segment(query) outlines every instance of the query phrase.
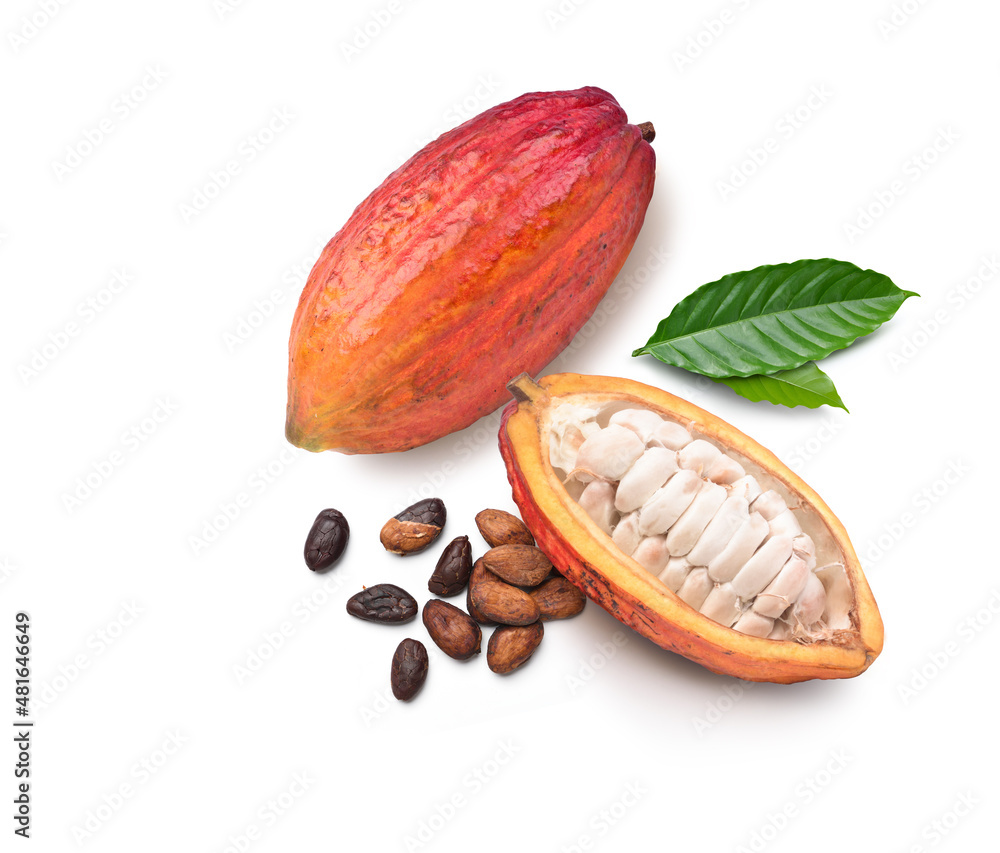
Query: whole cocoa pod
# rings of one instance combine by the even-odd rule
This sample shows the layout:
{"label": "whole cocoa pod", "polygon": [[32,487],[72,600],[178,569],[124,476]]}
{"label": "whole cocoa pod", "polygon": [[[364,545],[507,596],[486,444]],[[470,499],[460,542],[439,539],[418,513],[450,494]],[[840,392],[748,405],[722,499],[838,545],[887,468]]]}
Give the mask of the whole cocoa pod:
{"label": "whole cocoa pod", "polygon": [[535,375],[563,349],[586,322],[620,270],[640,230],[653,188],[655,167],[651,124],[630,125],[623,109],[607,91],[588,86],[577,90],[527,94],[488,110],[438,138],[408,160],[358,206],[346,224],[326,246],[309,277],[299,301],[290,336],[286,436],[291,443],[312,451],[331,449],[347,453],[399,451],[418,446],[467,426],[500,406],[505,400],[504,382],[524,370]]}

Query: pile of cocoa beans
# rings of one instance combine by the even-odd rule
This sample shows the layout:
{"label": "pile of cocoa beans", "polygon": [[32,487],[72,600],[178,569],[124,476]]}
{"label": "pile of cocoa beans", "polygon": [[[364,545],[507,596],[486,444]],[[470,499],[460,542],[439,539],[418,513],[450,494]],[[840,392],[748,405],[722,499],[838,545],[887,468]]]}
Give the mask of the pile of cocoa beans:
{"label": "pile of cocoa beans", "polygon": [[[443,550],[428,581],[428,591],[438,596],[423,605],[422,621],[431,639],[445,654],[457,660],[469,660],[481,652],[482,627],[495,627],[487,643],[487,664],[494,673],[509,674],[526,663],[542,641],[544,622],[573,617],[582,611],[586,601],[584,594],[556,571],[546,555],[536,547],[531,533],[519,518],[502,510],[484,509],[474,520],[489,549],[482,557],[474,561],[469,536],[455,537]],[[405,556],[425,550],[437,539],[446,521],[446,508],[439,498],[420,501],[386,522],[379,537],[386,550]],[[414,596],[394,584],[379,584],[364,588],[347,602],[347,612],[358,618],[384,624],[397,624],[414,620],[420,608]],[[315,571],[326,570],[336,562],[346,546],[348,531],[346,519],[336,509],[320,512],[304,546],[307,566]],[[407,637],[396,647],[391,666],[391,688],[396,699],[409,700],[418,693],[426,678],[429,659],[422,641]],[[443,599],[466,593],[466,610]]]}

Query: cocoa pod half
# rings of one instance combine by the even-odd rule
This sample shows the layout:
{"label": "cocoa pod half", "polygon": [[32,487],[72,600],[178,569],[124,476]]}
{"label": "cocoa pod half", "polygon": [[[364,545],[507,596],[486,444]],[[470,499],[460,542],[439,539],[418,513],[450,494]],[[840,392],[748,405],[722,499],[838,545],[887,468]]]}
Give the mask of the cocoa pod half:
{"label": "cocoa pod half", "polygon": [[[515,503],[537,542],[557,570],[613,616],[667,650],[681,654],[715,672],[748,680],[790,683],[811,679],[849,678],[866,671],[882,650],[884,625],[847,531],[819,495],[771,452],[717,416],[660,389],[621,378],[557,373],[535,382],[524,374],[508,384],[515,399],[502,414],[499,439]],[[620,462],[620,449],[639,443],[627,452],[635,459],[657,449],[676,449],[677,472],[655,495],[670,496],[674,482],[688,483],[700,452],[726,464],[718,470],[722,481],[751,472],[761,502],[774,498],[771,510],[754,510],[747,526],[763,522],[764,544],[727,567],[731,544],[709,558],[708,564],[735,572],[728,581],[709,574],[704,557],[695,555],[705,541],[721,544],[713,530],[718,514],[690,550],[691,564],[662,552],[683,515],[654,528],[672,503],[651,497],[638,514],[639,533],[661,553],[655,572],[650,554],[640,554],[625,519],[611,531],[601,510],[610,498],[613,514],[631,512],[631,503],[620,507],[610,480],[623,480],[623,472],[605,478],[613,497],[605,496],[588,509],[583,494],[567,491],[565,471],[552,463],[553,412],[577,407],[606,415],[609,426],[599,430],[612,443],[590,447],[619,447],[609,455],[587,455],[587,465]],[[754,610],[741,613],[739,604],[768,581],[787,550],[789,573],[781,569],[754,601]],[[803,563],[808,586],[794,606],[784,590],[801,587]],[[795,553],[795,541],[813,543],[814,552]],[[685,578],[673,580],[671,562],[676,559]],[[644,438],[643,420],[659,423]],[[734,499],[756,508],[758,497]],[[628,415],[616,425],[609,419]],[[671,444],[679,431],[681,444]]]}
{"label": "cocoa pod half", "polygon": [[290,334],[286,436],[291,443],[314,452],[330,449],[348,453],[399,451],[421,445],[468,425],[504,404],[504,382],[522,371],[537,373],[563,349],[590,317],[622,267],[639,232],[653,190],[655,165],[650,124],[633,125],[612,95],[594,86],[575,90],[527,94],[485,111],[430,143],[395,171],[361,204],[323,250],[301,294]]}

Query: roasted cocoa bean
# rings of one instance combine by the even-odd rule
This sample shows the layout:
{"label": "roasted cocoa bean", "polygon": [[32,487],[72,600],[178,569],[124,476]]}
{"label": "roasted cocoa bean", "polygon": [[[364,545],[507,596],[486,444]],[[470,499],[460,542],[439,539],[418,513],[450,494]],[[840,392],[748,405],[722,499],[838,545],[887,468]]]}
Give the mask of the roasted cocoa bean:
{"label": "roasted cocoa bean", "polygon": [[426,678],[429,660],[426,648],[420,641],[408,637],[400,643],[393,656],[391,670],[391,687],[394,697],[403,701],[411,699],[420,689]]}
{"label": "roasted cocoa bean", "polygon": [[536,547],[522,544],[507,544],[491,548],[483,557],[485,567],[507,582],[519,586],[536,586],[549,576],[553,567],[551,562],[545,554]]}
{"label": "roasted cocoa bean", "polygon": [[347,603],[347,611],[352,615],[363,620],[388,624],[407,622],[414,618],[418,611],[417,602],[411,595],[401,588],[392,584],[378,584],[364,589],[350,598]]}
{"label": "roasted cocoa bean", "polygon": [[437,537],[446,523],[446,509],[442,501],[436,497],[417,502],[386,522],[381,531],[380,539],[386,550],[403,556],[425,550]]}
{"label": "roasted cocoa bean", "polygon": [[425,626],[431,638],[439,648],[452,658],[465,661],[480,652],[482,634],[479,625],[466,613],[450,603],[437,599],[433,599],[424,605],[422,617]]}
{"label": "roasted cocoa bean", "polygon": [[447,597],[458,594],[466,587],[473,567],[471,545],[467,536],[460,536],[455,539],[446,547],[438,561],[435,569],[428,582],[428,590],[437,595]]}
{"label": "roasted cocoa bean", "polygon": [[485,509],[476,515],[475,521],[481,534],[490,547],[494,547],[506,544],[517,544],[534,545],[535,541],[527,526],[517,517],[505,511],[494,509]]}
{"label": "roasted cocoa bean", "polygon": [[502,580],[484,567],[483,572],[476,577],[475,583],[470,583],[470,598],[477,611],[488,619],[504,625],[526,625],[538,620],[540,613],[539,606],[527,592]]}
{"label": "roasted cocoa bean", "polygon": [[313,571],[324,571],[334,564],[345,550],[349,536],[349,526],[345,516],[336,509],[328,508],[318,514],[305,541],[304,556],[307,567]]}
{"label": "roasted cocoa bean", "polygon": [[487,662],[490,669],[497,674],[506,674],[522,666],[530,657],[542,640],[544,631],[542,623],[537,622],[524,626],[501,626],[494,631],[489,640],[487,651]]}
{"label": "roasted cocoa bean", "polygon": [[472,600],[471,591],[474,585],[481,581],[484,572],[487,572],[483,564],[482,557],[474,563],[470,579],[466,597],[467,611],[475,621],[484,626],[490,626],[498,624],[484,615],[476,608]]}
{"label": "roasted cocoa bean", "polygon": [[544,622],[573,617],[582,611],[586,603],[586,595],[565,578],[556,576],[529,592],[538,605],[540,610],[540,620]]}

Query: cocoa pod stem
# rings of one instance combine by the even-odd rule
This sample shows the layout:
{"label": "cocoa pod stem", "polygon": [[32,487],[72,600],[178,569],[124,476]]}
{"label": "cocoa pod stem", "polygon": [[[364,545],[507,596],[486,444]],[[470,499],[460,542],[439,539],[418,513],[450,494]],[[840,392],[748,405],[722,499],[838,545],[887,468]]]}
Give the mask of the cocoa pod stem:
{"label": "cocoa pod stem", "polygon": [[638,125],[641,132],[642,139],[648,143],[651,143],[655,137],[655,130],[651,122],[643,122]]}

